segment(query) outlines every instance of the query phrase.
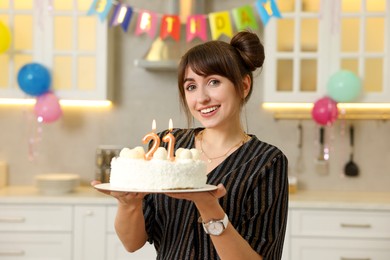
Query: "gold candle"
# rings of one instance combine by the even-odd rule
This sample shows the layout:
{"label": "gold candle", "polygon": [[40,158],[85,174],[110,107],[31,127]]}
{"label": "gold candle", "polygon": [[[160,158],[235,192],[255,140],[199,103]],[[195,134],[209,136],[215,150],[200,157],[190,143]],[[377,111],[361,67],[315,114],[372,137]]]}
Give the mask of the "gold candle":
{"label": "gold candle", "polygon": [[175,138],[171,132],[173,130],[173,126],[172,119],[170,119],[169,122],[169,133],[162,138],[163,142],[168,142],[168,147],[167,151],[168,155],[167,154],[167,159],[172,161],[175,159],[174,156],[174,152]]}
{"label": "gold candle", "polygon": [[156,126],[156,122],[154,119],[152,122],[152,132],[151,132],[147,134],[143,137],[142,142],[145,144],[150,142],[150,141],[154,142],[152,143],[152,147],[149,150],[145,155],[145,159],[148,160],[152,159],[154,153],[160,145],[160,139],[156,133],[155,134]]}

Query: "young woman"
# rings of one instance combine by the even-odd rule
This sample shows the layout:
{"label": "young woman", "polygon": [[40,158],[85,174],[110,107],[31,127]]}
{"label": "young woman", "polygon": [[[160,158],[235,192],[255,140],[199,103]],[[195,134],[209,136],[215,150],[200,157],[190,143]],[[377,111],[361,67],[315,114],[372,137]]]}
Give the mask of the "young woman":
{"label": "young woman", "polygon": [[[230,43],[220,41],[212,41],[193,47],[182,58],[178,72],[178,85],[182,104],[190,122],[195,118],[204,127],[185,129],[174,129],[173,133],[176,139],[175,148],[198,148],[201,152],[201,158],[207,163],[208,173],[208,184],[218,185],[218,189],[211,192],[152,194],[111,192],[110,194],[118,199],[118,207],[115,226],[118,235],[127,250],[132,252],[142,247],[147,241],[154,244],[159,259],[273,259],[281,259],[286,226],[288,205],[287,159],[281,151],[274,146],[261,141],[255,136],[244,132],[241,120],[241,110],[251,95],[253,86],[253,71],[262,67],[264,59],[264,48],[256,34],[246,31],[235,34]],[[166,135],[166,130],[160,136]]]}

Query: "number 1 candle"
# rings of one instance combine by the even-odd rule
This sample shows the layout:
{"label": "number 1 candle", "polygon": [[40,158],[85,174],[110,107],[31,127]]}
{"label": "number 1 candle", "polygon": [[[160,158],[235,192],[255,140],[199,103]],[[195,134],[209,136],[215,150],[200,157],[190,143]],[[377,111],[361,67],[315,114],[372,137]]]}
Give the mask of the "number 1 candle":
{"label": "number 1 candle", "polygon": [[162,138],[163,142],[168,142],[168,147],[167,152],[168,154],[167,159],[173,161],[174,159],[174,152],[175,138],[171,132],[173,130],[173,126],[172,119],[170,119],[169,122],[169,133]]}
{"label": "number 1 candle", "polygon": [[148,143],[149,141],[153,141],[152,147],[149,150],[145,155],[145,159],[148,160],[152,159],[154,153],[160,145],[160,139],[156,133],[155,134],[156,126],[156,122],[157,121],[153,120],[152,125],[152,132],[151,132],[144,136],[142,140],[144,144]]}

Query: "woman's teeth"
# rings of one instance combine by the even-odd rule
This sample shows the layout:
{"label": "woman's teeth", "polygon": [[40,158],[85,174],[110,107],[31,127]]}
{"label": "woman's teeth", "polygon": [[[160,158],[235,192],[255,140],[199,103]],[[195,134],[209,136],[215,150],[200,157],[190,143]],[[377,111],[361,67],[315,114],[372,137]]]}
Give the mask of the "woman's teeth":
{"label": "woman's teeth", "polygon": [[204,109],[201,110],[201,113],[206,114],[214,111],[219,108],[217,107],[219,106],[214,106],[216,107],[212,107]]}

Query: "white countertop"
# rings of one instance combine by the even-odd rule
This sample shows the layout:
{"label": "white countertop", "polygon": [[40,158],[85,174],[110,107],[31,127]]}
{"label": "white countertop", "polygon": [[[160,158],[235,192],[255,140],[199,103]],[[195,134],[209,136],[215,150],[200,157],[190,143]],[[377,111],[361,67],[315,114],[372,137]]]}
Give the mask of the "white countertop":
{"label": "white countertop", "polygon": [[299,191],[290,195],[289,200],[289,208],[322,208],[349,209],[386,210],[390,210],[390,192],[356,192],[324,191]]}
{"label": "white countertop", "polygon": [[[326,208],[345,209],[390,210],[390,192],[349,192],[327,191],[299,191],[290,194],[289,203],[289,207],[294,209],[305,208]],[[40,194],[39,190],[33,186],[9,186],[0,189],[0,204],[6,204],[23,203],[32,204],[37,203],[42,204],[91,204],[116,205],[116,200],[109,196],[101,193],[89,186],[78,187],[74,192],[62,195],[57,195],[51,196]]]}
{"label": "white countertop", "polygon": [[9,186],[0,189],[0,204],[8,204],[21,203],[32,204],[36,203],[43,204],[105,204],[111,204],[116,205],[116,201],[114,198],[99,192],[92,187],[88,186],[81,186],[75,189],[75,191],[73,192],[61,195],[45,195],[40,193],[38,189],[34,186]]}

